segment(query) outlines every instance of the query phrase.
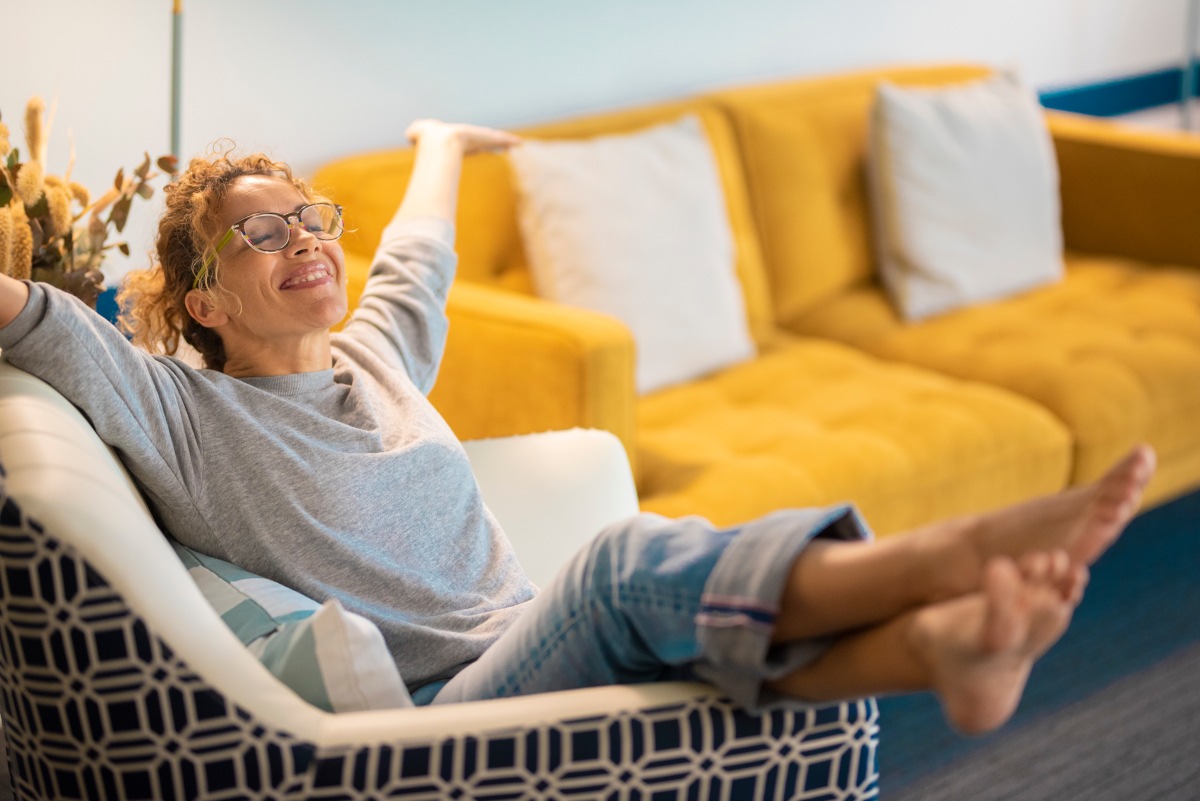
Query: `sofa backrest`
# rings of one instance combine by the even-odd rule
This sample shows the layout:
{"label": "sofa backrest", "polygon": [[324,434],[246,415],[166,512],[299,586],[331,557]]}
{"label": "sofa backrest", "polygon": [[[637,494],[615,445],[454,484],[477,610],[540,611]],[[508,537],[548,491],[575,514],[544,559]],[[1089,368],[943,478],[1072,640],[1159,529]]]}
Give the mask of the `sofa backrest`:
{"label": "sofa backrest", "polygon": [[885,80],[901,85],[938,85],[982,77],[990,71],[980,66],[955,65],[911,68],[895,68],[740,87],[713,93],[706,98],[726,111],[736,135],[745,172],[745,181],[758,231],[775,319],[785,328],[823,300],[873,278],[875,270],[865,172],[869,116],[877,83]]}
{"label": "sofa backrest", "polygon": [[[518,130],[524,137],[558,139],[625,133],[674,120],[687,113],[696,113],[705,125],[718,164],[737,253],[737,270],[746,301],[747,315],[755,340],[767,342],[774,329],[761,253],[746,191],[737,146],[725,115],[712,104],[701,101],[679,101],[594,115]],[[534,289],[517,222],[517,193],[506,156],[480,153],[466,158],[461,181],[457,224],[458,278],[533,295]],[[413,149],[405,148],[351,156],[325,165],[314,175],[315,188],[346,207],[347,231],[343,239],[351,272],[365,270],[384,229],[399,204],[412,167]],[[361,276],[350,275],[351,306],[361,290]]]}

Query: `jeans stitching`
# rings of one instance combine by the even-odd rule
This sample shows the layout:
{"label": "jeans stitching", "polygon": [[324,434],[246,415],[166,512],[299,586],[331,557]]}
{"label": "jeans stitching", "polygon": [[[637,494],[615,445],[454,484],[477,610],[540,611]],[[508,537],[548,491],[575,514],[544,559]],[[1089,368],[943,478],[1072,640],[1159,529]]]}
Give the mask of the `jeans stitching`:
{"label": "jeans stitching", "polygon": [[[601,586],[597,586],[581,599],[582,603],[573,604],[555,626],[541,638],[536,647],[529,655],[521,659],[505,680],[498,685],[497,694],[502,696],[519,692],[517,688],[527,681],[562,644],[567,635],[581,623],[582,607],[591,604],[605,605],[600,599],[614,595],[611,582]],[[635,608],[649,610],[668,608],[682,613],[689,608],[690,595],[681,591],[665,592],[661,590],[670,588],[639,588],[618,584],[616,596],[621,608]]]}
{"label": "jeans stitching", "polygon": [[552,630],[543,636],[535,649],[527,656],[521,659],[497,689],[497,696],[520,693],[516,688],[522,685],[542,664],[559,645],[568,633],[578,625],[580,617],[579,609],[573,606],[553,628]]}

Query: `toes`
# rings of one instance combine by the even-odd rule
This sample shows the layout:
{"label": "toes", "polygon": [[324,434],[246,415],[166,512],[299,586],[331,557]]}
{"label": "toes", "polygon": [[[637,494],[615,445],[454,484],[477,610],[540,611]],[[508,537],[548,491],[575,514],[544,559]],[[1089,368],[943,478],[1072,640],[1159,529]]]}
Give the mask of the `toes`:
{"label": "toes", "polygon": [[1152,476],[1156,468],[1156,454],[1150,446],[1143,444],[1136,447],[1123,459],[1111,468],[1106,476],[1110,485],[1116,494],[1127,497],[1139,495]]}
{"label": "toes", "polygon": [[1051,556],[1045,552],[1039,551],[1025,553],[1020,559],[1019,566],[1021,576],[1025,581],[1033,583],[1044,583],[1050,574],[1053,567]]}
{"label": "toes", "polygon": [[1157,466],[1157,455],[1151,446],[1143,444],[1135,448],[1134,455],[1135,464],[1132,472],[1139,486],[1144,486],[1152,476]]}
{"label": "toes", "polygon": [[1068,553],[1063,548],[1048,552],[1031,552],[1023,555],[1018,565],[1026,591],[1026,596],[1032,597],[1049,592],[1055,603],[1063,602],[1075,606],[1081,600],[1084,587],[1086,583],[1087,569],[1074,563]]}
{"label": "toes", "polygon": [[1065,550],[1060,549],[1050,553],[1048,559],[1049,565],[1047,575],[1047,582],[1057,588],[1065,599],[1069,593],[1075,572],[1070,558]]}
{"label": "toes", "polygon": [[1082,600],[1091,575],[1086,566],[1078,565],[1073,568],[1069,577],[1069,581],[1063,589],[1063,599],[1073,607],[1078,606]]}

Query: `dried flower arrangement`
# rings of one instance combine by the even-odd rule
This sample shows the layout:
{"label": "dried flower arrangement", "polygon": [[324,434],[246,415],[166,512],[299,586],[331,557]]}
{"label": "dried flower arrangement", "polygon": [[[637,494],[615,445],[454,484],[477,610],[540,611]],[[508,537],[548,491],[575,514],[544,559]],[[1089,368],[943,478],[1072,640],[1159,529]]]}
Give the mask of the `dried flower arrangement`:
{"label": "dried flower arrangement", "polygon": [[[76,296],[93,308],[103,285],[102,263],[106,252],[115,247],[127,256],[131,250],[126,242],[108,242],[110,231],[123,232],[134,197],[150,198],[154,192],[150,182],[159,175],[152,172],[149,153],[129,177],[120,169],[111,188],[92,203],[88,189],[70,179],[73,156],[63,177],[46,173],[46,152],[48,136],[44,103],[40,97],[31,98],[25,112],[25,137],[28,155],[24,163],[19,150],[11,145],[9,127],[0,119],[0,272],[16,278],[47,282]],[[171,155],[158,158],[157,167],[170,174],[176,170],[176,159]]]}

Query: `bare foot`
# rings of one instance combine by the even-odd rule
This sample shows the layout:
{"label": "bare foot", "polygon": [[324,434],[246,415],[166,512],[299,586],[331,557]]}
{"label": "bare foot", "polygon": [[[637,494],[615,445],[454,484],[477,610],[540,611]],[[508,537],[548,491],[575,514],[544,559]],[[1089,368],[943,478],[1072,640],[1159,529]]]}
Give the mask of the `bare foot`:
{"label": "bare foot", "polygon": [[981,586],[983,567],[992,556],[1001,555],[1018,558],[1025,552],[1063,550],[1075,565],[1090,566],[1115,541],[1138,510],[1144,487],[1154,473],[1156,459],[1152,449],[1143,445],[1134,449],[1095,483],[1034,500],[983,515],[929,526],[913,533],[926,539],[932,552],[941,556],[935,560],[940,583],[935,581],[934,599],[944,599],[971,592]]}
{"label": "bare foot", "polygon": [[1016,709],[1033,663],[1065,632],[1086,578],[1086,570],[1060,551],[1056,554],[1036,553],[1024,558],[1020,567],[1010,558],[998,555],[987,562],[982,591],[926,607],[915,613],[910,631],[910,644],[929,669],[931,687],[939,698],[950,724],[967,735],[992,731],[1008,720]]}

